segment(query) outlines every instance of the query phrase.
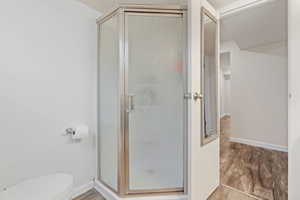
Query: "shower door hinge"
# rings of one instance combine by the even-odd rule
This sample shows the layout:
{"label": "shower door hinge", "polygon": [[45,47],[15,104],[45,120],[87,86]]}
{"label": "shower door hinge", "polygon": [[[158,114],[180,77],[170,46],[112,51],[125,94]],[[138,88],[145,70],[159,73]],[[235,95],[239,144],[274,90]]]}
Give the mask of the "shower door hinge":
{"label": "shower door hinge", "polygon": [[185,93],[184,95],[184,99],[192,99],[192,93]]}

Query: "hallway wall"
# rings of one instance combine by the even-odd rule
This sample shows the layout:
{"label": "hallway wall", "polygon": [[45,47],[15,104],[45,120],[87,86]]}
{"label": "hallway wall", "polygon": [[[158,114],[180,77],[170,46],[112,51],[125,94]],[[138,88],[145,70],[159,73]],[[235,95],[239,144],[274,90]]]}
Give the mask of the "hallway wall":
{"label": "hallway wall", "polygon": [[228,116],[230,116],[230,105],[231,91],[230,93],[231,87],[231,53],[229,52],[221,52],[220,55],[220,101],[221,99],[220,106],[220,112],[221,117]]}
{"label": "hallway wall", "polygon": [[[231,94],[231,78],[225,78],[224,73],[228,73],[221,69],[220,73],[220,91],[221,89],[220,96],[221,100],[220,105],[220,112],[221,117],[228,116],[232,115],[230,113]],[[222,64],[221,65],[222,67]]]}
{"label": "hallway wall", "polygon": [[257,49],[253,49],[249,51],[240,50],[238,46],[233,42],[228,42],[221,45],[222,52],[230,51],[232,55],[231,66],[231,101],[232,133],[231,138],[236,141],[254,143],[284,150],[286,150],[288,137],[287,132],[287,64],[286,46],[282,45],[272,45]]}

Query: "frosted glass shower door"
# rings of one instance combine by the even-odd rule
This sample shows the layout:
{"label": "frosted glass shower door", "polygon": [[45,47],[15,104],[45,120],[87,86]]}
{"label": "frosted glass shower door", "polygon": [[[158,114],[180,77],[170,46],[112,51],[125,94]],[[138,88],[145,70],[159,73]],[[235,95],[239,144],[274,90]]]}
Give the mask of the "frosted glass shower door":
{"label": "frosted glass shower door", "polygon": [[99,171],[99,179],[105,184],[116,191],[118,190],[118,136],[120,132],[120,95],[119,50],[119,44],[118,40],[119,36],[118,16],[113,16],[113,17],[104,22],[100,26],[99,57],[98,85],[99,90],[98,93],[99,97],[98,124],[99,135],[98,139]]}
{"label": "frosted glass shower door", "polygon": [[129,191],[138,193],[140,191],[182,191],[184,182],[184,166],[183,162],[184,156],[184,125],[185,117],[184,113],[185,105],[184,97],[185,85],[185,68],[183,60],[184,47],[183,24],[183,16],[179,14],[157,14],[135,13],[125,13],[126,67],[127,129],[127,168]]}

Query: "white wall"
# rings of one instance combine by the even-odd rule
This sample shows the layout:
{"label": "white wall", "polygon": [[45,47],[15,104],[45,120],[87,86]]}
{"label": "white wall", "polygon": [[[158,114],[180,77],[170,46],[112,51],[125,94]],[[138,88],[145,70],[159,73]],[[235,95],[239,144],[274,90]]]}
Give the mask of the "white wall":
{"label": "white wall", "polygon": [[96,113],[96,89],[97,31],[95,21],[98,14],[78,2],[71,0],[49,0],[45,1],[35,0],[20,1],[16,0],[2,0],[0,10],[1,15],[0,22],[1,26],[0,49],[1,58],[0,63],[0,142],[0,189],[18,182],[26,178],[58,172],[72,173],[75,177],[76,187],[88,182],[96,175],[96,154],[95,139],[91,137],[79,143],[73,142],[66,136],[62,136],[63,130],[73,123],[85,123],[90,126],[92,134],[95,135]]}
{"label": "white wall", "polygon": [[288,18],[289,25],[288,29],[289,33],[288,37],[289,45],[288,49],[289,51],[288,61],[289,63],[289,93],[291,94],[291,98],[289,100],[289,139],[289,185],[289,200],[295,200],[300,199],[300,192],[299,188],[300,172],[300,125],[299,121],[300,107],[300,67],[299,69],[300,62],[299,58],[300,38],[300,0],[288,0],[288,7],[289,11]]}
{"label": "white wall", "polygon": [[232,55],[231,64],[231,102],[232,132],[231,137],[246,140],[261,142],[282,147],[287,147],[287,69],[287,63],[286,50],[285,46],[270,46],[270,49],[266,49],[259,48],[258,52],[242,51],[232,42],[222,44],[222,51],[230,50]]}
{"label": "white wall", "polygon": [[221,117],[226,116],[230,116],[230,111],[231,95],[231,91],[230,93],[231,87],[231,79],[225,79],[224,75],[224,71],[221,70],[220,78],[221,96],[221,106],[220,111]]}
{"label": "white wall", "polygon": [[[231,72],[231,66],[230,68],[231,60],[231,53],[229,52],[224,52],[220,54],[220,86],[221,104],[220,111],[221,117],[225,116],[226,115],[230,116],[230,105],[231,101],[230,96],[231,98],[231,91],[230,93],[231,87],[231,76],[230,78]],[[225,77],[226,74],[226,79]]]}

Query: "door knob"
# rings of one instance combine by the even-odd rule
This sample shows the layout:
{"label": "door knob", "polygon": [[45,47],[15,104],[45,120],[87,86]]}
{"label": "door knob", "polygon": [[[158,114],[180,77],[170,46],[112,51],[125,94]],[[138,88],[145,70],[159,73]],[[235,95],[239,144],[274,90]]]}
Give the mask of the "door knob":
{"label": "door knob", "polygon": [[203,95],[197,92],[196,91],[193,95],[193,98],[195,101],[203,99]]}

